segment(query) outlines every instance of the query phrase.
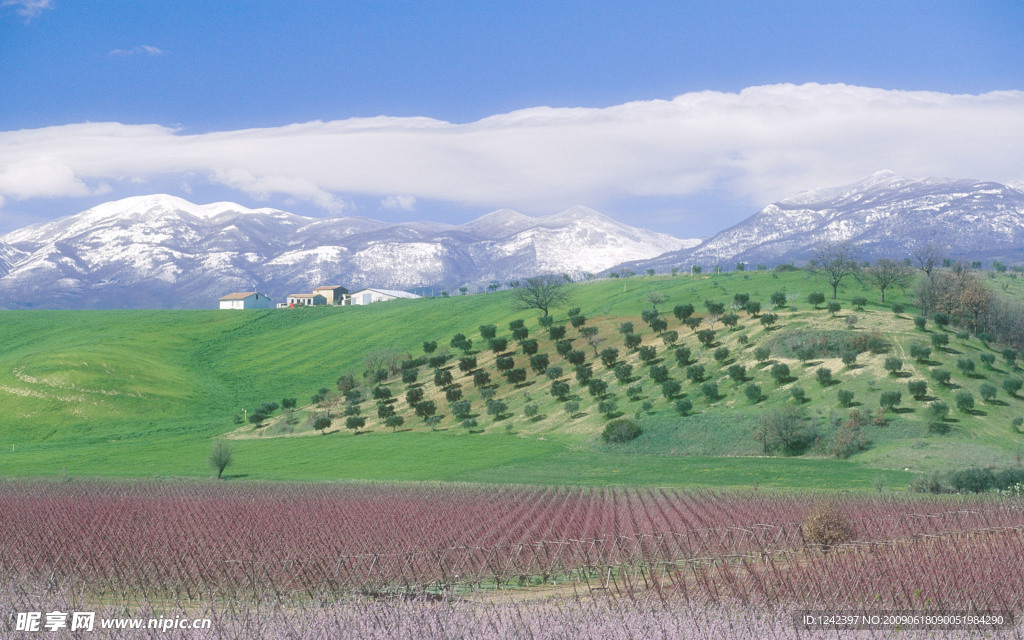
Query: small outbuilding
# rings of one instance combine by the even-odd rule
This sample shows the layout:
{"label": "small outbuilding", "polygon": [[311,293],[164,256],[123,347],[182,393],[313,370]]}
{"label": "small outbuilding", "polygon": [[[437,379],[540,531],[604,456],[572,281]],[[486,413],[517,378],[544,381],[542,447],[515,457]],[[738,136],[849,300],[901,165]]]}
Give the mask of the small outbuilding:
{"label": "small outbuilding", "polygon": [[399,299],[417,299],[422,297],[405,291],[385,289],[369,289],[369,288],[357,292],[351,295],[352,304],[359,305],[365,305],[377,302]]}
{"label": "small outbuilding", "polygon": [[219,298],[219,309],[268,309],[272,308],[272,303],[268,297],[257,292],[236,292]]}

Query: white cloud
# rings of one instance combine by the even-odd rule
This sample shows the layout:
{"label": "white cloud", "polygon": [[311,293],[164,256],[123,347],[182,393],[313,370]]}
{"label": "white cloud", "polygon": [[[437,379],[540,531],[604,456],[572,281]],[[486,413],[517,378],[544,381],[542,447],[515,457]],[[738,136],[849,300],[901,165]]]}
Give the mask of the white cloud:
{"label": "white cloud", "polygon": [[381,206],[387,209],[399,209],[410,212],[416,209],[416,199],[414,196],[406,195],[398,195],[396,196],[389,196],[381,200]]}
{"label": "white cloud", "polygon": [[138,55],[158,56],[164,54],[164,51],[156,47],[149,45],[140,45],[130,49],[115,49],[110,51],[108,55],[116,57],[122,57]]}
{"label": "white cloud", "polygon": [[53,8],[53,0],[2,0],[0,3],[0,8],[4,8],[13,7],[15,12],[19,15],[25,17],[27,21],[39,16],[44,10]]}
{"label": "white cloud", "polygon": [[312,202],[330,212],[344,208],[344,196],[373,196],[385,205],[403,208],[426,198],[480,207],[512,207],[541,212],[580,203],[596,206],[645,196],[676,197],[722,192],[759,206],[807,188],[844,184],[884,168],[912,177],[940,176],[981,178],[1009,182],[1024,180],[1024,91],[1009,91],[975,95],[893,91],[843,85],[753,86],[738,93],[704,92],[685,94],[672,100],[633,102],[601,109],[536,107],[459,125],[426,118],[368,118],[190,135],[163,126],[90,123],[0,133],[0,196],[17,199],[80,195],[95,190],[101,181],[181,177],[196,185],[205,180],[237,189],[252,196],[284,195]]}

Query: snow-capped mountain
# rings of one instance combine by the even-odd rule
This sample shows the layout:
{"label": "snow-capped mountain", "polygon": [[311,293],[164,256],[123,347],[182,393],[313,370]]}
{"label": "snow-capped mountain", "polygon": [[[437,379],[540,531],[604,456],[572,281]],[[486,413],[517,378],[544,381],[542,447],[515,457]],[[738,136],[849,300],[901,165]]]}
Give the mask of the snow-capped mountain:
{"label": "snow-capped mountain", "polygon": [[1000,258],[1015,262],[1024,261],[1024,191],[1000,183],[961,179],[910,179],[882,170],[856,183],[839,187],[807,191],[767,206],[753,216],[694,247],[666,254],[657,258],[624,265],[634,270],[653,268],[661,270],[674,266],[688,267],[693,264],[709,267],[719,264],[731,269],[737,262],[774,264],[809,260],[816,245],[849,241],[862,259],[906,257],[920,245],[936,244],[950,257],[977,260]]}
{"label": "snow-capped mountain", "polygon": [[649,258],[698,243],[694,240],[685,240],[624,225],[586,207],[576,207],[551,216],[536,218],[502,209],[460,226],[426,222],[394,224],[359,217],[311,218],[273,209],[250,209],[234,203],[199,205],[169,195],[150,195],[110,202],[53,222],[27,227],[0,237],[0,307],[125,308],[212,308],[220,296],[233,291],[258,290],[277,300],[320,284],[341,284],[353,290],[367,286],[402,288],[457,285],[466,282],[518,279],[539,273],[596,273],[623,261]]}

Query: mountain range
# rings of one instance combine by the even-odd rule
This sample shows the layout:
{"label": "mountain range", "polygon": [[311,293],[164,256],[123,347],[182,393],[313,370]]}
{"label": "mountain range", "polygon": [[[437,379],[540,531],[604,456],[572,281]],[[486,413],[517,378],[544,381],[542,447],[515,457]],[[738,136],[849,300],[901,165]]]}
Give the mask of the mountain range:
{"label": "mountain range", "polygon": [[575,207],[547,217],[533,218],[511,210],[498,210],[461,226],[424,222],[395,224],[360,217],[310,218],[274,209],[251,209],[229,202],[198,205],[170,195],[149,195],[109,202],[72,216],[18,230],[0,237],[0,306],[8,308],[214,308],[218,297],[234,291],[259,290],[275,300],[325,284],[341,284],[352,290],[369,286],[398,289],[495,281],[504,282],[541,273],[564,273],[576,276],[598,272],[625,261],[649,258],[699,243],[624,225],[589,208]]}
{"label": "mountain range", "polygon": [[768,205],[742,222],[706,240],[682,239],[625,225],[584,206],[543,217],[531,217],[504,208],[460,226],[429,222],[391,223],[359,217],[311,218],[275,209],[252,209],[230,202],[200,205],[169,195],[140,196],[102,204],[82,213],[0,235],[0,308],[213,308],[219,296],[235,291],[258,290],[277,300],[322,284],[341,284],[352,290],[365,287],[403,289],[444,288],[510,281],[541,273],[563,273],[575,276],[627,269],[637,272],[720,265],[730,270],[738,262],[770,265],[808,260],[821,243],[851,242],[861,259],[906,257],[919,245],[936,244],[949,258],[1024,263],[1024,188],[968,179],[909,179],[885,170],[844,186],[807,191]]}
{"label": "mountain range", "polygon": [[882,170],[858,182],[834,188],[810,190],[768,205],[742,222],[697,245],[618,267],[636,271],[700,265],[706,268],[718,265],[731,269],[737,262],[772,265],[788,262],[800,263],[810,259],[816,246],[826,243],[850,242],[861,259],[903,258],[921,245],[936,244],[949,258],[976,260],[1000,258],[1008,262],[1024,262],[1024,191],[1019,186],[965,179],[910,179]]}

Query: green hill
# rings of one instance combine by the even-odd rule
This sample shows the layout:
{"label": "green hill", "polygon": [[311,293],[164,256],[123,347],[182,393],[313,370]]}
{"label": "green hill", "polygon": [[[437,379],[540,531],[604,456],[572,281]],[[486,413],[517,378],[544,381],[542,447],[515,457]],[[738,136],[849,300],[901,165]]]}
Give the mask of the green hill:
{"label": "green hill", "polygon": [[[823,283],[805,272],[748,272],[694,278],[663,276],[605,280],[573,285],[573,304],[585,320],[575,327],[561,308],[553,316],[554,325],[565,327],[565,356],[535,312],[513,311],[510,292],[352,307],[240,312],[215,311],[1,312],[0,389],[5,410],[0,417],[0,474],[140,475],[209,475],[204,462],[212,438],[227,435],[236,451],[228,476],[276,479],[374,479],[605,484],[665,484],[859,487],[904,485],[917,473],[975,464],[1005,466],[1016,461],[1024,438],[1011,423],[1024,412],[1024,400],[1003,390],[1003,381],[1024,375],[1001,355],[1001,347],[933,326],[917,329],[908,299],[889,293],[887,299],[908,305],[898,316],[853,281],[840,288],[837,314],[807,303],[808,293],[827,291]],[[762,456],[767,441],[754,437],[760,417],[788,408],[799,411],[797,443]],[[403,382],[400,361],[380,384],[365,375],[368,355],[389,356],[412,357],[404,372],[416,370],[416,382]],[[705,299],[721,303],[737,317],[734,328],[716,322],[710,347],[699,343],[696,332],[707,329]],[[610,418],[629,419],[644,433],[625,444],[605,443],[599,436]],[[518,319],[556,372],[534,367],[509,325]],[[241,420],[265,403],[279,403],[296,397],[298,407],[286,415],[278,407],[260,426]],[[378,414],[377,386],[392,396],[386,403],[405,423],[389,428]],[[405,396],[412,386],[436,407],[433,419],[418,415]],[[604,365],[599,354],[610,347],[633,371],[627,377]],[[761,322],[778,290],[789,298],[772,328]],[[351,373],[358,384],[359,402],[346,401],[335,382]],[[672,313],[675,306],[690,304],[701,325],[689,329]],[[900,403],[880,417],[876,415],[883,392],[901,391]],[[762,304],[760,313],[729,309],[738,293]],[[479,331],[488,324],[508,343],[495,353]],[[595,385],[581,384],[569,356],[589,365]],[[526,374],[521,383],[507,381],[498,358]],[[650,327],[653,291],[665,299],[656,305],[664,327]],[[957,393],[970,392],[976,405],[969,412],[957,410]],[[630,322],[640,344],[628,349],[620,325]],[[939,401],[951,408],[945,421],[930,415],[929,406]],[[1006,274],[993,283],[1013,294],[1020,284]],[[449,345],[458,332],[474,342],[467,352]],[[907,386],[913,380],[925,380],[926,392],[915,399]],[[466,416],[454,416],[449,398],[458,394]],[[312,427],[317,415],[332,421],[321,436]],[[927,358],[913,358],[910,348],[925,345],[933,349]],[[885,371],[886,358],[903,360],[895,375]],[[839,391],[854,393],[851,407],[840,406]],[[699,365],[705,369],[701,380],[689,379],[686,372]],[[935,369],[951,372],[947,385],[934,380]],[[854,365],[843,364],[841,353],[859,351]],[[791,375],[777,380],[771,372],[784,363]],[[932,335],[947,335],[945,348],[932,347]],[[472,381],[479,370],[491,378],[482,388]],[[862,296],[873,302],[853,311],[851,300]],[[982,385],[997,389],[994,399],[982,400]],[[347,430],[348,412],[366,423]],[[965,358],[975,363],[971,374],[956,367]],[[550,393],[561,382],[568,388],[562,399]],[[438,350],[424,355],[423,342],[436,341]],[[848,440],[852,440],[836,458],[837,438]],[[832,381],[817,379],[821,368],[830,369]],[[458,366],[465,356],[477,359],[472,368]],[[323,387],[329,393],[315,404],[311,397]],[[851,409],[863,418],[852,432]],[[802,404],[793,399],[796,386],[805,391]],[[687,362],[676,358],[682,347],[691,351]],[[678,391],[651,378],[678,382]],[[581,334],[596,331],[593,345]],[[767,361],[755,356],[767,347]],[[718,394],[704,393],[709,382]],[[747,395],[750,384],[762,393]]]}

